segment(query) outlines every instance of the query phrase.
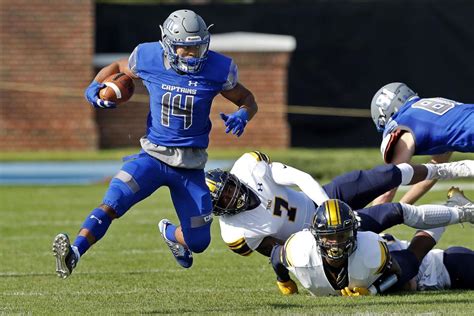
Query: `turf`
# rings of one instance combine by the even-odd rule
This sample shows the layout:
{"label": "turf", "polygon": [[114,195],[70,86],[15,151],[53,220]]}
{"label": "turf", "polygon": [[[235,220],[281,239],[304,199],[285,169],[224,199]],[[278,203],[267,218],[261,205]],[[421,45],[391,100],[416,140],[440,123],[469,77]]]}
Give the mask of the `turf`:
{"label": "turf", "polygon": [[[285,298],[277,290],[272,270],[267,259],[257,254],[242,258],[228,250],[220,238],[217,221],[213,224],[211,245],[205,253],[196,255],[194,265],[190,270],[185,270],[179,267],[162,241],[157,229],[157,222],[164,217],[177,221],[166,188],[161,189],[148,199],[140,203],[113,224],[104,238],[85,255],[70,278],[63,280],[56,277],[54,270],[54,259],[51,253],[51,241],[58,232],[76,233],[86,215],[98,204],[106,188],[104,184],[87,186],[13,187],[0,187],[0,314],[132,314],[263,314],[267,315],[282,314],[356,314],[360,315],[385,314],[459,314],[472,313],[472,299],[474,291],[455,291],[408,293],[378,297],[347,298],[339,297],[321,298],[311,297],[300,285],[300,294]],[[463,245],[474,249],[473,228],[469,226],[453,225],[447,231],[438,247],[444,248],[450,245]],[[403,238],[410,238],[415,230],[398,226],[393,232]],[[429,192],[424,201],[443,201],[445,192]],[[468,195],[474,196],[474,191],[467,191]]]}

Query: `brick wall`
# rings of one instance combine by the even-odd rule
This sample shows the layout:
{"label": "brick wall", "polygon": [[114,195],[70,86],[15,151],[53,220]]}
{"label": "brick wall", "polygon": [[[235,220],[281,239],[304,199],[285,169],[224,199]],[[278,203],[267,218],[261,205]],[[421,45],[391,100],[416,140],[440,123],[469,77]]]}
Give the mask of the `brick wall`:
{"label": "brick wall", "polygon": [[[217,148],[228,147],[250,147],[259,148],[263,147],[284,148],[289,146],[290,134],[287,118],[287,69],[290,53],[286,52],[223,52],[228,56],[232,57],[239,67],[239,80],[255,94],[260,110],[247,127],[244,134],[239,139],[231,134],[225,134],[223,123],[219,116],[219,112],[229,113],[236,110],[235,105],[219,95],[214,99],[211,114],[213,128],[210,135],[210,146]],[[134,96],[129,103],[120,106],[112,111],[97,111],[97,117],[100,139],[100,147],[107,148],[137,146],[139,138],[144,134],[146,118],[148,111],[148,105],[146,101],[146,89],[138,83]],[[146,102],[137,102],[142,100]]]}
{"label": "brick wall", "polygon": [[94,112],[86,105],[82,95],[83,90],[93,76],[92,59],[93,55],[94,5],[93,0],[0,0],[0,19],[0,134],[0,150],[78,149],[83,150],[97,149],[98,140]]}
{"label": "brick wall", "polygon": [[[122,105],[117,110],[93,110],[83,98],[83,91],[93,77],[94,35],[94,2],[90,0],[79,1],[75,0],[1,0],[0,21],[0,150],[93,150],[99,148],[108,148],[138,146],[138,139],[144,134],[148,108],[146,92],[141,84],[137,87],[136,94],[129,103]],[[287,147],[289,143],[289,128],[286,116],[287,69],[290,51],[286,50],[270,52],[260,49],[257,53],[222,49],[226,54],[234,58],[239,67],[240,81],[255,93],[259,106],[259,112],[249,125],[241,138],[225,134],[223,124],[218,115],[221,111],[227,113],[235,111],[235,106],[221,96],[215,97],[211,117],[214,127],[211,133],[211,147]],[[251,40],[251,46],[255,47],[255,40]]]}
{"label": "brick wall", "polygon": [[289,60],[289,53],[285,52],[225,52],[225,54],[233,58],[239,68],[239,80],[254,93],[259,107],[259,111],[246,128],[245,132],[239,139],[231,134],[225,134],[223,123],[219,116],[219,112],[229,113],[235,111],[235,105],[221,96],[216,97],[211,114],[213,124],[210,146],[219,147],[246,147],[259,148],[263,147],[284,148],[289,147],[290,133],[287,118],[287,67]]}

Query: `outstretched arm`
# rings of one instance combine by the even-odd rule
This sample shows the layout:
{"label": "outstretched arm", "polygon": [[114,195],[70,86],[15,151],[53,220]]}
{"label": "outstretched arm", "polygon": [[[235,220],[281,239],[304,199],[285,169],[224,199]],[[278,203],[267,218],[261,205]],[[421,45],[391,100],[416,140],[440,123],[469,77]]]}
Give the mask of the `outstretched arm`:
{"label": "outstretched arm", "polygon": [[276,183],[287,186],[294,185],[298,186],[302,191],[318,205],[320,205],[325,201],[329,199],[327,194],[322,187],[312,176],[307,173],[287,165],[275,162],[271,164],[273,180],[274,179]]}
{"label": "outstretched arm", "polygon": [[[388,162],[393,164],[408,163],[410,162],[415,150],[415,144],[414,139],[411,133],[405,132],[398,140],[395,146],[392,160]],[[372,204],[373,205],[388,203],[392,201],[397,191],[397,188],[394,188],[375,199]]]}
{"label": "outstretched arm", "polygon": [[258,107],[254,97],[253,93],[242,84],[241,83],[237,83],[234,88],[226,91],[221,91],[221,94],[227,99],[239,107],[239,109],[243,109],[247,111],[248,116],[248,120],[251,120],[258,110]]}

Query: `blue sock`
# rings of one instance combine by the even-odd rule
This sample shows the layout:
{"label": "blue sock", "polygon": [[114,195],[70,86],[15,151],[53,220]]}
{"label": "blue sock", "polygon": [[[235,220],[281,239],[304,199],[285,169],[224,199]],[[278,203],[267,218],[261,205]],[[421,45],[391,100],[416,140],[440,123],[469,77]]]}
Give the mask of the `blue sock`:
{"label": "blue sock", "polygon": [[177,228],[177,226],[171,224],[167,226],[165,230],[165,235],[167,239],[173,242],[177,242],[175,235],[175,232]]}
{"label": "blue sock", "polygon": [[77,247],[79,252],[81,256],[90,248],[90,245],[86,237],[78,235],[76,238],[73,245]]}
{"label": "blue sock", "polygon": [[[112,221],[112,220],[101,208],[96,208],[90,213],[82,225],[81,229],[88,229],[93,237],[94,237],[96,242],[102,238],[105,234]],[[73,245],[77,247],[81,256],[91,247],[86,237],[78,235]]]}

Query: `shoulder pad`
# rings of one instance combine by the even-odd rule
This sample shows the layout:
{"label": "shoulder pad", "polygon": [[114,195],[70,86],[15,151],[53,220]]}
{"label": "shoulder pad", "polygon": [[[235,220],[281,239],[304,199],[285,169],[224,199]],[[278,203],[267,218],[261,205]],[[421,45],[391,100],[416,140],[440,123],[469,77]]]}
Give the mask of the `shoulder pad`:
{"label": "shoulder pad", "polygon": [[358,245],[357,249],[364,258],[364,264],[367,268],[372,269],[376,269],[376,274],[383,272],[384,269],[388,263],[390,257],[387,245],[386,244],[379,235],[371,232],[364,232],[358,239]]}
{"label": "shoulder pad", "polygon": [[251,152],[245,153],[251,155],[257,162],[263,161],[267,163],[271,163],[269,156],[261,152],[257,151],[253,151]]}
{"label": "shoulder pad", "polygon": [[261,176],[266,173],[268,164],[264,158],[269,160],[267,156],[258,152],[249,152],[242,155],[234,164],[231,170],[231,173],[235,174],[239,173],[238,177],[240,178],[242,173],[243,173],[245,169],[245,174],[249,174],[253,176]]}
{"label": "shoulder pad", "polygon": [[389,163],[392,161],[395,147],[396,144],[399,139],[405,131],[404,131],[400,129],[396,129],[390,133],[385,136],[381,144],[381,148],[380,149],[385,163]]}
{"label": "shoulder pad", "polygon": [[285,243],[283,252],[284,256],[284,262],[287,267],[303,267],[307,266],[310,262],[311,255],[316,252],[316,242],[314,237],[309,230],[305,230],[294,234],[289,237]]}

